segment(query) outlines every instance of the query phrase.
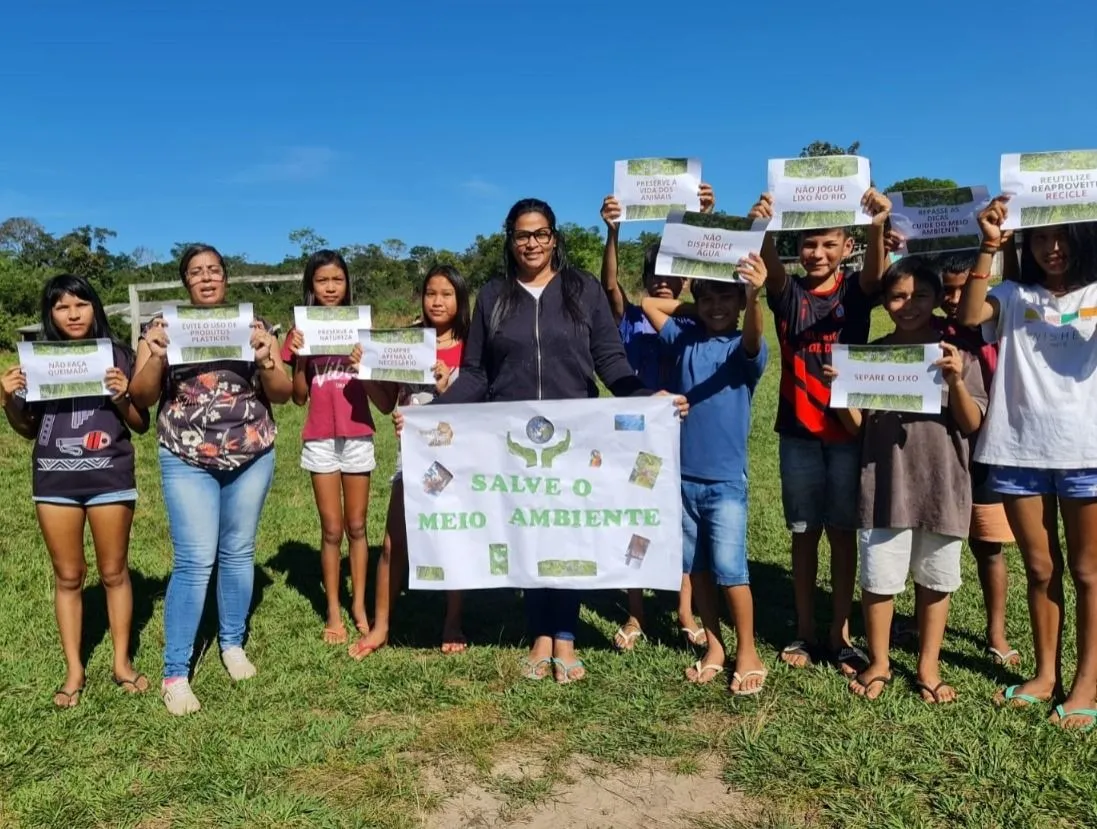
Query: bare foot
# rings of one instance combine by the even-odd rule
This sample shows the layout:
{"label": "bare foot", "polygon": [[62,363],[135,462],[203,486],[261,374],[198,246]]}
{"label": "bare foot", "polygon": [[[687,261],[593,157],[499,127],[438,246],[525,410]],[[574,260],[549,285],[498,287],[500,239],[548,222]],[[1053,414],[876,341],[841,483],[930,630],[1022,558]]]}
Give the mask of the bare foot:
{"label": "bare foot", "polygon": [[366,614],[364,610],[358,611],[352,611],[352,617],[354,620],[356,630],[364,636],[370,632],[370,628]]}
{"label": "bare foot", "polygon": [[957,698],[957,693],[953,687],[941,680],[940,676],[936,674],[932,676],[917,676],[916,685],[922,699],[926,702],[932,704],[945,704],[954,702]]}
{"label": "bare foot", "polygon": [[876,700],[891,681],[892,677],[888,663],[879,664],[871,663],[863,673],[853,678],[848,687],[851,692],[870,701]]}
{"label": "bare foot", "polygon": [[443,627],[442,636],[441,653],[449,655],[461,653],[468,649],[468,644],[467,639],[463,633],[459,623],[453,625],[446,623]]}
{"label": "bare foot", "polygon": [[347,633],[340,620],[335,626],[330,625],[325,627],[323,633],[323,642],[330,645],[338,645],[345,644],[347,640]]}
{"label": "bare foot", "polygon": [[812,646],[804,640],[795,640],[784,648],[780,654],[780,660],[791,668],[800,669],[809,667],[813,664],[809,649]]}
{"label": "bare foot", "polygon": [[387,630],[376,627],[367,634],[359,638],[348,650],[348,654],[356,661],[360,661],[383,647],[387,644]]}

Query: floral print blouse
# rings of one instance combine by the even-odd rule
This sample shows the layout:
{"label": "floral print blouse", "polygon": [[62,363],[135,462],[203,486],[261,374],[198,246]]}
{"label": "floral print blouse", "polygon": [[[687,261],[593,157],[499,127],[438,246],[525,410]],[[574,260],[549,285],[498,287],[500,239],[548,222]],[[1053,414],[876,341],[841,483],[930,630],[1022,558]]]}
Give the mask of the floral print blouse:
{"label": "floral print blouse", "polygon": [[157,417],[157,431],[159,444],[185,462],[208,469],[231,470],[240,468],[273,446],[277,433],[271,406],[262,388],[258,368],[253,362],[225,360],[166,368]]}

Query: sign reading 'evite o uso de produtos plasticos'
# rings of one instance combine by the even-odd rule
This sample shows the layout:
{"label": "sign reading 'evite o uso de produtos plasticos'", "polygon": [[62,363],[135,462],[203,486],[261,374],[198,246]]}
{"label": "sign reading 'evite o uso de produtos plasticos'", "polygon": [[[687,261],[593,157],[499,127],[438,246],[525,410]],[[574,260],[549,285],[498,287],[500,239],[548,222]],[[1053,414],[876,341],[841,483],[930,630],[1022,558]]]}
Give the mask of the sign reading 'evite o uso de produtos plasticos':
{"label": "sign reading 'evite o uso de produtos plasticos'", "polygon": [[964,250],[978,248],[981,240],[977,214],[989,203],[988,189],[984,186],[888,193],[892,206],[890,218],[892,228],[905,239],[905,251],[910,254],[917,254]]}
{"label": "sign reading 'evite o uso de produtos plasticos'", "polygon": [[1070,223],[1097,221],[1097,150],[1006,154],[1001,157],[1001,185],[1003,193],[1012,196],[1004,228],[1015,229]]}
{"label": "sign reading 'evite o uso de produtos plasticos'", "polygon": [[170,366],[221,360],[240,360],[251,361],[253,352],[250,346],[254,316],[251,302],[235,305],[201,306],[164,306],[162,313],[168,337],[167,359]]}
{"label": "sign reading 'evite o uso de produtos plasticos'", "polygon": [[940,344],[920,345],[833,345],[831,353],[831,363],[837,374],[831,389],[831,407],[935,414],[941,412],[943,383],[941,369],[934,364],[943,357]]}
{"label": "sign reading 'evite o uso de produtos plasticos'", "polygon": [[349,355],[359,340],[359,331],[371,327],[371,306],[299,306],[294,308],[294,328],[302,334],[304,345],[298,353],[302,356],[314,356],[327,355],[342,356]]}
{"label": "sign reading 'evite o uso de produtos plasticos'", "polygon": [[31,402],[109,395],[105,382],[106,373],[114,364],[112,343],[108,338],[95,340],[18,342],[17,347],[20,366],[26,377],[26,401]]}
{"label": "sign reading 'evite o uso de produtos plasticos'", "polygon": [[773,159],[768,162],[768,188],[773,200],[774,215],[767,228],[771,231],[796,231],[871,224],[871,217],[861,207],[861,200],[871,185],[869,160],[858,156],[823,156],[789,159]]}
{"label": "sign reading 'evite o uso de produtos plasticos'", "polygon": [[622,209],[621,221],[664,220],[671,211],[700,211],[699,191],[701,180],[701,161],[695,158],[646,158],[620,161],[615,162],[614,195]]}
{"label": "sign reading 'evite o uso de produtos plasticos'", "polygon": [[737,271],[737,263],[749,253],[759,253],[765,234],[765,223],[759,223],[755,231],[755,221],[715,213],[677,212],[668,216],[658,252],[655,270],[660,275],[724,281],[741,281]]}
{"label": "sign reading 'evite o uso de produtos plasticos'", "polygon": [[682,539],[679,452],[680,424],[670,397],[543,401],[405,408],[401,443],[411,587],[418,589],[473,589],[499,587],[587,589],[620,588],[680,589],[682,566]]}

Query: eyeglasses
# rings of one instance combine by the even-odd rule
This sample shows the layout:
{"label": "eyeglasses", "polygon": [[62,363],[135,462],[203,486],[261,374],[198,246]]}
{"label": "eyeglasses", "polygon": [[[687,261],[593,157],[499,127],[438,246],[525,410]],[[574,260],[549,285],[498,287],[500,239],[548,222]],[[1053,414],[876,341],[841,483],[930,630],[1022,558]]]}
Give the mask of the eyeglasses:
{"label": "eyeglasses", "polygon": [[206,281],[218,282],[224,280],[224,270],[219,266],[195,267],[187,271],[187,282],[194,282],[200,281],[204,274],[206,277]]}
{"label": "eyeglasses", "polygon": [[517,231],[512,234],[512,239],[517,246],[522,246],[527,244],[532,239],[542,246],[546,245],[554,238],[554,232],[551,228],[545,227],[532,232],[528,231]]}

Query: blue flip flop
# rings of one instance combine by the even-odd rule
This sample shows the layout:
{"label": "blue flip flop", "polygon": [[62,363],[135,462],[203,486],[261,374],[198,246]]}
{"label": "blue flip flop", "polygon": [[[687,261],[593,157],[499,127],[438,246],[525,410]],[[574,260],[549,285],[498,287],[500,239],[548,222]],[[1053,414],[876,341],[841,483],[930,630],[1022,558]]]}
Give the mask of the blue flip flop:
{"label": "blue flip flop", "polygon": [[1003,696],[1003,700],[999,705],[1015,707],[1026,707],[1032,705],[1037,705],[1049,703],[1050,699],[1043,699],[1029,694],[1017,692],[1021,685],[1012,685],[1004,689]]}
{"label": "blue flip flop", "polygon": [[[1055,724],[1066,730],[1076,731],[1084,733],[1093,729],[1097,724],[1097,709],[1080,708],[1070,711],[1066,711],[1063,705],[1055,705],[1054,711],[1059,719]],[[1075,716],[1083,717],[1087,717],[1091,720],[1087,725],[1075,728],[1074,727],[1068,728],[1062,724],[1066,718]]]}

